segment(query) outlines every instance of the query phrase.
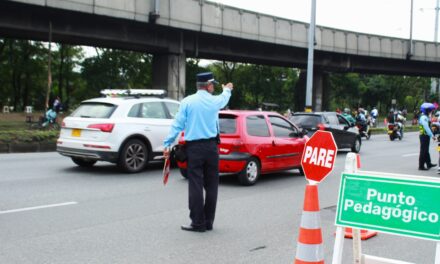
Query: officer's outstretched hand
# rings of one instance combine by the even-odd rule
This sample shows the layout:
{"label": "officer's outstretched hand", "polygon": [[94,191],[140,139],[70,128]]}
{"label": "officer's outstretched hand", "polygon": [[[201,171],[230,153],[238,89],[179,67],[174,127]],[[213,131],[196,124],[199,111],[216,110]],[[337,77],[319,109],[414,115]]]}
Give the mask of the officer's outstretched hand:
{"label": "officer's outstretched hand", "polygon": [[225,87],[230,89],[233,90],[233,84],[229,82],[230,83],[225,84],[227,85],[222,84],[222,88],[226,88]]}
{"label": "officer's outstretched hand", "polygon": [[164,148],[163,155],[165,159],[168,159],[170,155],[170,149],[171,148],[168,147]]}

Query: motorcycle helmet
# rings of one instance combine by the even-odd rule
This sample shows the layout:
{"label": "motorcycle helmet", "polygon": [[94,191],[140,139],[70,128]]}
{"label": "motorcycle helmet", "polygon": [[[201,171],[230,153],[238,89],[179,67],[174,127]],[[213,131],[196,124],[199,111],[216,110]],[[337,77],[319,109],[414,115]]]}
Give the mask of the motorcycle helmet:
{"label": "motorcycle helmet", "polygon": [[351,112],[349,108],[344,108],[344,113],[348,114],[352,113]]}
{"label": "motorcycle helmet", "polygon": [[435,109],[435,106],[431,103],[426,102],[421,105],[420,110],[422,113],[427,114],[431,112],[431,111]]}

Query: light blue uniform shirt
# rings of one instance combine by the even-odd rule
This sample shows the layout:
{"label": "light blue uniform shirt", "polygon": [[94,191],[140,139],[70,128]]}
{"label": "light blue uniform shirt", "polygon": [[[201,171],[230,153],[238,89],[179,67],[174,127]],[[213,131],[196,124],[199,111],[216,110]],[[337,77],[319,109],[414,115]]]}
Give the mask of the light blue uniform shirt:
{"label": "light blue uniform shirt", "polygon": [[419,126],[422,126],[424,130],[424,131],[429,137],[433,137],[433,135],[430,127],[429,126],[429,117],[424,114],[423,113],[419,119]]}
{"label": "light blue uniform shirt", "polygon": [[164,141],[164,148],[168,147],[173,144],[176,138],[181,131],[185,130],[185,136],[184,134],[185,141],[213,138],[218,134],[218,111],[222,108],[226,106],[231,96],[231,89],[224,87],[222,94],[214,96],[205,90],[199,90],[194,94],[183,99],[180,105],[179,110],[171,127],[171,129],[167,137]]}

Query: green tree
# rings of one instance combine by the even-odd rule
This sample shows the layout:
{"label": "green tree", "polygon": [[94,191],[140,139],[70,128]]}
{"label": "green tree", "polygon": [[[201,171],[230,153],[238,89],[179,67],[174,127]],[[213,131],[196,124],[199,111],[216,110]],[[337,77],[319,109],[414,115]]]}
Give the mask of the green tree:
{"label": "green tree", "polygon": [[185,96],[190,95],[196,92],[197,88],[196,87],[196,75],[199,73],[208,71],[206,68],[199,66],[200,60],[198,59],[188,59],[186,62],[186,78],[185,76],[186,83],[185,92]]}
{"label": "green tree", "polygon": [[73,91],[79,87],[81,83],[79,72],[80,64],[84,57],[84,53],[82,48],[77,46],[73,46],[64,44],[57,44],[57,50],[53,52],[52,63],[52,73],[53,77],[52,92],[52,102],[54,97],[59,96],[64,104],[67,104],[64,107],[68,106],[73,100],[72,95]]}
{"label": "green tree", "polygon": [[152,68],[151,64],[152,56],[147,54],[129,51],[106,49],[97,49],[99,55],[87,58],[81,63],[82,68],[81,75],[86,84],[83,90],[78,92],[79,97],[94,97],[99,95],[99,91],[103,89],[113,89],[144,88],[148,88],[152,86]]}
{"label": "green tree", "polygon": [[0,100],[1,104],[12,106],[18,111],[23,110],[26,105],[33,105],[38,108],[44,104],[44,92],[45,84],[47,79],[44,74],[46,72],[45,57],[45,46],[40,42],[25,40],[2,39],[0,42],[0,88],[3,95]]}

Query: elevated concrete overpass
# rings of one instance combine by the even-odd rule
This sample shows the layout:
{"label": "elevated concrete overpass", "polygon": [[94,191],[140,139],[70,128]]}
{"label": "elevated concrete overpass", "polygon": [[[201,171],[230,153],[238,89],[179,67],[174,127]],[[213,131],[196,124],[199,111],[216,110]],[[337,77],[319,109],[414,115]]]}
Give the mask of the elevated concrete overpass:
{"label": "elevated concrete overpass", "polygon": [[[185,58],[190,57],[271,65],[305,69],[307,61],[307,44],[308,24],[300,22],[239,9],[203,0],[2,0],[0,4],[0,36],[41,40],[47,41],[51,23],[53,41],[74,44],[126,49],[153,53],[153,88],[167,88],[170,96],[179,99],[183,98],[185,87]],[[440,46],[435,43],[402,39],[345,31],[317,26],[315,52],[314,108],[319,111],[325,98],[325,72],[353,72],[410,75],[440,77]],[[299,95],[297,104],[305,101]]]}

